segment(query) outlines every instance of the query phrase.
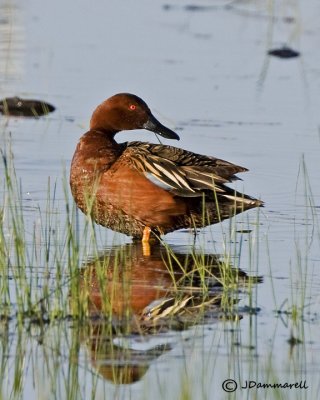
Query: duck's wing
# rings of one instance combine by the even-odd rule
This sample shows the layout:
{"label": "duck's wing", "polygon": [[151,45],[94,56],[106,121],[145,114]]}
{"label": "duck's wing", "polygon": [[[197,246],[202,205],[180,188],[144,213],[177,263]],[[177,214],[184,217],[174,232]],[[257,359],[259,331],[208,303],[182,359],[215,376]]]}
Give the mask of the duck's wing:
{"label": "duck's wing", "polygon": [[161,145],[135,141],[126,143],[126,147],[122,155],[132,166],[145,174],[148,179],[167,190],[181,196],[201,196],[203,190],[207,189],[219,192],[224,193],[226,188],[223,184],[238,179],[235,175],[237,173],[247,171],[247,169],[217,158],[205,156],[171,146]]}

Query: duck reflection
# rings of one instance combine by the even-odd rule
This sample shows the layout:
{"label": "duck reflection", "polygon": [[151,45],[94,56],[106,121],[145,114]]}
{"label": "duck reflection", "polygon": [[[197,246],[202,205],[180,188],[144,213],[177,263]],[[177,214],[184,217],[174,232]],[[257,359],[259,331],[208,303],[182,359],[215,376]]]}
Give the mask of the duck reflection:
{"label": "duck reflection", "polygon": [[[114,247],[95,259],[88,262],[80,272],[80,296],[85,302],[89,316],[89,323],[82,331],[81,340],[85,342],[90,354],[92,365],[103,377],[116,383],[130,383],[140,379],[144,375],[152,361],[171,349],[169,344],[157,344],[146,349],[135,349],[128,344],[134,337],[139,338],[144,337],[146,342],[160,333],[170,330],[181,330],[200,323],[213,323],[222,318],[241,318],[234,307],[239,300],[240,288],[260,282],[262,278],[255,276],[249,277],[246,273],[225,263],[219,255],[198,253],[192,249],[188,252],[160,245],[153,246],[150,255],[146,256],[140,243]],[[120,338],[125,339],[122,344]]]}
{"label": "duck reflection", "polygon": [[109,326],[101,321],[91,321],[81,333],[81,341],[86,344],[86,350],[89,355],[91,364],[95,371],[103,378],[116,384],[129,384],[138,381],[144,376],[152,362],[163,354],[173,349],[169,343],[162,343],[154,345],[149,348],[145,349],[132,348],[129,337],[128,336],[120,337],[109,330]]}

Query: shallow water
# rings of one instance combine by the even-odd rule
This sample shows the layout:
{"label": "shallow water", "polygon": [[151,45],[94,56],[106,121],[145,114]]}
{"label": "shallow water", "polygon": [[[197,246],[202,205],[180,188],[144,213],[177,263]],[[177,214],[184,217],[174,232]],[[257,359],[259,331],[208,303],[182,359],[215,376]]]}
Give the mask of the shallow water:
{"label": "shallow water", "polygon": [[[128,340],[124,347],[144,350],[170,343],[170,350],[166,349],[142,361],[141,375],[133,384],[119,385],[95,371],[100,360],[91,360],[89,326],[85,327],[79,344],[78,330],[67,322],[51,326],[43,332],[30,332],[20,337],[9,324],[2,335],[2,355],[6,354],[9,363],[1,368],[8,377],[8,391],[2,388],[4,398],[52,397],[56,386],[59,390],[58,398],[66,397],[69,374],[79,374],[79,394],[88,399],[94,391],[96,398],[179,398],[183,386],[195,398],[245,398],[316,398],[319,386],[319,327],[320,251],[319,222],[320,188],[318,173],[320,142],[319,114],[320,58],[318,48],[320,29],[318,22],[320,7],[316,0],[305,2],[206,1],[194,3],[157,1],[124,2],[96,0],[93,6],[86,1],[45,3],[33,0],[23,5],[17,2],[1,0],[0,7],[0,87],[1,97],[17,95],[47,101],[57,107],[55,113],[37,120],[1,117],[1,144],[7,142],[10,132],[17,174],[21,181],[27,234],[31,239],[34,227],[40,224],[38,208],[45,210],[48,179],[57,183],[57,208],[64,219],[63,170],[67,170],[78,139],[87,128],[91,112],[97,104],[114,93],[125,91],[135,93],[145,99],[157,117],[181,135],[179,147],[219,157],[249,168],[238,188],[265,201],[266,205],[259,213],[251,211],[236,218],[237,230],[250,229],[251,233],[237,233],[234,246],[228,238],[229,222],[202,230],[196,246],[212,253],[225,253],[224,242],[231,248],[236,247],[238,256],[232,264],[249,273],[263,276],[265,281],[254,289],[252,300],[244,293],[238,306],[244,317],[235,326],[233,322],[213,321],[179,332],[171,331],[159,336]],[[231,396],[221,389],[222,382],[230,377],[240,383],[251,380],[267,383],[307,381],[308,389],[282,389],[238,390]],[[169,234],[165,239],[169,246],[183,246],[188,253],[194,239],[188,231]],[[268,50],[284,44],[302,53],[301,57],[285,60],[267,56]],[[151,133],[141,132],[120,133],[117,140],[157,140]],[[25,377],[14,390],[13,382],[15,366],[24,365]],[[102,234],[101,250],[114,244],[114,234],[109,231]],[[288,312],[295,305],[304,305],[303,316],[296,322]],[[249,304],[260,311],[252,316],[244,310]],[[290,345],[288,341],[292,335],[301,340],[302,344]],[[72,358],[73,345],[79,347],[77,364]],[[131,240],[118,234],[115,240],[121,244]]]}

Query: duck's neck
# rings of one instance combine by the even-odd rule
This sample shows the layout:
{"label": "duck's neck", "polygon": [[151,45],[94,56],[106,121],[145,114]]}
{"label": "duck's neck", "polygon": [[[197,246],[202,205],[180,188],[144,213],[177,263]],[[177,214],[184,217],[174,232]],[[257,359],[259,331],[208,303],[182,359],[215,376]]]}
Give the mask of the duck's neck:
{"label": "duck's neck", "polygon": [[90,129],[85,135],[89,134],[91,132],[99,134],[102,137],[109,140],[113,141],[115,136],[119,131],[120,130],[116,130],[111,127],[101,127],[97,126],[93,127],[94,126],[90,126]]}
{"label": "duck's neck", "polygon": [[80,142],[80,147],[85,147],[87,152],[90,148],[90,152],[97,152],[96,157],[100,158],[97,154],[103,152],[102,149],[108,149],[109,151],[113,151],[117,153],[117,149],[122,146],[113,139],[118,131],[107,130],[100,128],[91,129],[81,137]]}
{"label": "duck's neck", "polygon": [[90,130],[81,137],[75,152],[72,164],[73,166],[77,165],[77,167],[98,171],[103,170],[107,170],[117,159],[123,151],[123,145],[117,143],[114,138],[115,132],[111,132],[98,129],[100,130]]}

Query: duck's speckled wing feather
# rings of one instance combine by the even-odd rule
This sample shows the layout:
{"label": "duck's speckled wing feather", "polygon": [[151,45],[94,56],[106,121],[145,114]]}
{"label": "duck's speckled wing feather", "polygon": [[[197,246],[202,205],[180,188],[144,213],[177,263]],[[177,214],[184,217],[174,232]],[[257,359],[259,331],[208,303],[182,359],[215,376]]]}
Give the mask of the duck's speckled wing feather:
{"label": "duck's speckled wing feather", "polygon": [[214,190],[219,193],[224,193],[226,188],[223,184],[238,179],[235,174],[239,172],[245,172],[247,169],[217,158],[205,156],[171,146],[167,146],[135,141],[123,144],[125,149],[121,156],[129,160],[132,166],[145,174],[148,179],[176,195],[190,197],[201,196],[204,189]]}

